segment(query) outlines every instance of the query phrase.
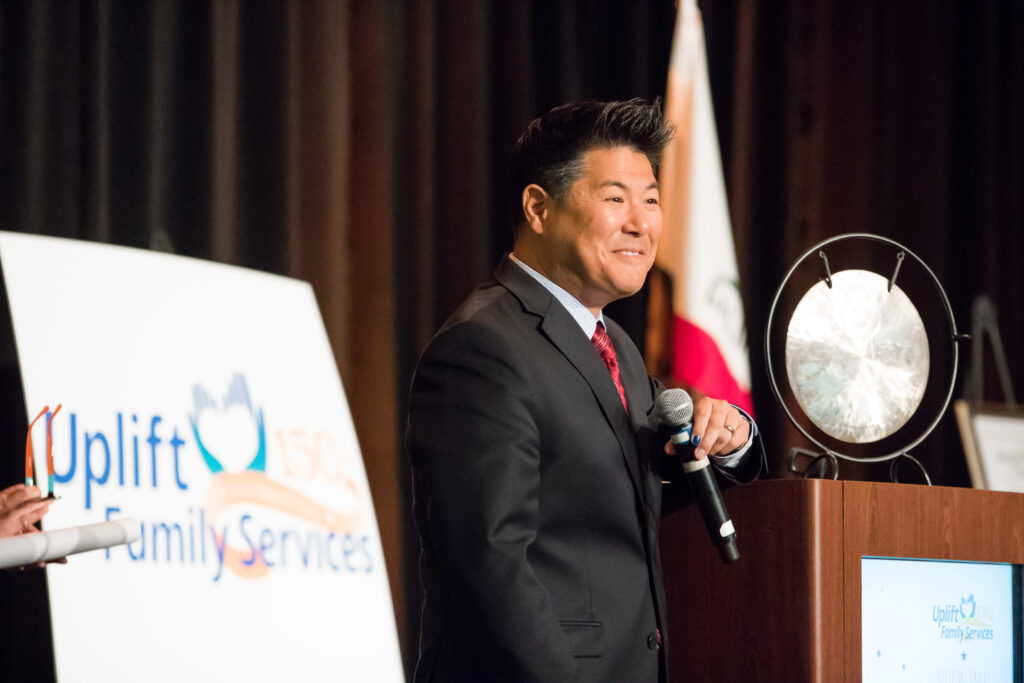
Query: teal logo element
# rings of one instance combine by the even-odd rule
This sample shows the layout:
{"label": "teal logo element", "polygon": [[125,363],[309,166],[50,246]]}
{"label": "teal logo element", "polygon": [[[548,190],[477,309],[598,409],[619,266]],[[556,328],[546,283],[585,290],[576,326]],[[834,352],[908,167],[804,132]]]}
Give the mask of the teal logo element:
{"label": "teal logo element", "polygon": [[[976,605],[973,593],[971,593],[967,599],[961,598],[960,603],[960,613],[963,618],[973,618],[975,615]],[[969,607],[969,611],[970,612],[965,608]]]}
{"label": "teal logo element", "polygon": [[212,414],[234,412],[241,408],[246,410],[257,435],[258,446],[252,459],[244,469],[262,472],[266,471],[266,439],[262,407],[254,410],[244,375],[237,373],[232,378],[220,407],[205,388],[198,383],[193,386],[194,411],[189,416],[191,427],[202,457],[212,474],[217,474],[226,470],[222,462],[224,454],[219,458],[207,448],[199,432],[200,417],[205,414]]}

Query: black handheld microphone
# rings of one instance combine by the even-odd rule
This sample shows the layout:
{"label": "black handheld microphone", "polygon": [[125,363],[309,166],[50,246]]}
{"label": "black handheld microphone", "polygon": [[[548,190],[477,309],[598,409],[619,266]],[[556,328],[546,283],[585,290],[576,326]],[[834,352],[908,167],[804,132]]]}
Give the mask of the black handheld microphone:
{"label": "black handheld microphone", "polygon": [[693,455],[693,445],[691,441],[691,432],[693,424],[693,403],[691,398],[683,389],[667,389],[656,398],[655,409],[659,422],[669,429],[675,453],[683,458],[682,466],[694,495],[712,542],[718,549],[723,562],[730,563],[740,559],[735,539],[735,528],[726,510],[708,458],[696,459]]}

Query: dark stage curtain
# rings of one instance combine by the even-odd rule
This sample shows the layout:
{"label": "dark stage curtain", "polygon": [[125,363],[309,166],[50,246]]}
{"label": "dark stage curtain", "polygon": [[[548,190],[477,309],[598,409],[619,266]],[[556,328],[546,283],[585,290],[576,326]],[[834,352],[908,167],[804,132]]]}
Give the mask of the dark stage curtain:
{"label": "dark stage curtain", "polygon": [[[409,522],[408,473],[401,447],[405,394],[416,357],[437,327],[510,246],[507,176],[508,148],[531,118],[569,99],[655,97],[664,92],[675,14],[674,0],[623,1],[537,0],[193,2],[5,1],[0,5],[0,228],[165,250],[308,279],[316,291],[350,401],[373,492],[407,661],[415,659],[419,598],[415,536]],[[982,292],[994,296],[1017,389],[1024,389],[1024,367],[1014,355],[1024,347],[1024,275],[1024,140],[1024,11],[1020,2],[947,3],[703,1],[710,67],[749,329],[756,410],[769,444],[775,477],[784,475],[784,454],[801,440],[785,424],[768,388],[762,353],[766,312],[788,266],[813,243],[844,232],[873,232],[898,240],[926,260],[948,290],[959,327],[967,329],[971,301]],[[955,426],[948,417],[917,452],[937,484],[968,484]],[[610,311],[642,343],[645,318],[643,293]],[[843,475],[883,479],[888,472],[844,466]]]}
{"label": "dark stage curtain", "polygon": [[[1024,364],[1016,357],[1024,347],[1024,316],[1019,305],[1024,288],[1020,267],[1024,253],[1024,88],[1024,5],[1014,1],[975,5],[873,1],[854,3],[792,1],[779,3],[703,2],[712,81],[749,329],[755,402],[760,420],[771,427],[770,450],[775,457],[774,475],[785,474],[787,449],[805,443],[785,421],[771,394],[763,357],[766,320],[771,301],[789,266],[814,244],[841,233],[870,232],[896,240],[923,259],[946,289],[959,330],[969,332],[971,303],[981,293],[994,297],[1016,387],[1024,383]],[[951,410],[916,452],[937,484],[970,485]],[[857,479],[888,479],[888,467],[842,465],[842,476]],[[986,354],[989,400],[1000,399],[992,355]],[[954,396],[959,396],[970,344],[960,344],[960,364]],[[938,365],[949,368],[949,348],[938,348]],[[910,466],[907,479],[920,482]]]}

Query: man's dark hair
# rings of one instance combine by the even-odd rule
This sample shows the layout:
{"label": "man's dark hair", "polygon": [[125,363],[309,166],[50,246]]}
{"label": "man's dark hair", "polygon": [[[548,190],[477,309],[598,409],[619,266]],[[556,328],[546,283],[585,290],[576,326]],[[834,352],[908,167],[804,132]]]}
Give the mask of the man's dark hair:
{"label": "man's dark hair", "polygon": [[592,150],[623,146],[629,147],[645,155],[657,176],[663,150],[674,135],[675,127],[665,120],[658,98],[651,104],[640,98],[626,101],[600,102],[590,101],[563,105],[532,121],[513,147],[511,162],[512,198],[514,204],[513,225],[518,226],[522,221],[521,192],[528,184],[537,184],[557,200],[565,201],[572,185],[581,175],[584,154]]}

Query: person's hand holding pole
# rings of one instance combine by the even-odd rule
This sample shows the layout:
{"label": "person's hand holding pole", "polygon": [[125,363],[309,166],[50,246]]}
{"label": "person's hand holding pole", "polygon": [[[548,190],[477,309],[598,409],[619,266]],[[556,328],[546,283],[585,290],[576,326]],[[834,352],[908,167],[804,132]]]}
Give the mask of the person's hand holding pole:
{"label": "person's hand holding pole", "polygon": [[18,535],[35,531],[34,525],[44,516],[54,499],[42,497],[40,489],[34,486],[29,486],[19,483],[0,491],[0,538]]}

